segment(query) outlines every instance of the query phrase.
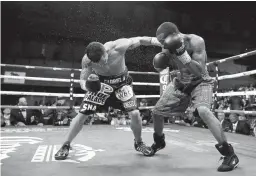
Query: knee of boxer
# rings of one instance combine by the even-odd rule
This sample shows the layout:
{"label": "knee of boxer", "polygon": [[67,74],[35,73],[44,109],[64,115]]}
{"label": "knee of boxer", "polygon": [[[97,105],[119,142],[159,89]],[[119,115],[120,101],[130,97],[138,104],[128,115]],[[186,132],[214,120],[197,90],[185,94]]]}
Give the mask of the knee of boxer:
{"label": "knee of boxer", "polygon": [[197,107],[197,110],[198,114],[204,121],[212,117],[212,113],[210,109],[208,107],[204,106],[201,106]]}
{"label": "knee of boxer", "polygon": [[138,109],[134,109],[136,110],[133,110],[129,112],[128,113],[131,119],[132,117],[133,119],[136,118],[140,118],[140,113]]}

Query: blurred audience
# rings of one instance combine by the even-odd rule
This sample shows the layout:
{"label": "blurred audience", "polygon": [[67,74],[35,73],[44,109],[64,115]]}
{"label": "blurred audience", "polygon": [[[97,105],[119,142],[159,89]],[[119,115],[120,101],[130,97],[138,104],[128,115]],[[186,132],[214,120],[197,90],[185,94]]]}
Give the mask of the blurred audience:
{"label": "blurred audience", "polygon": [[10,119],[11,109],[9,108],[5,108],[3,111],[3,115],[1,111],[1,116],[3,116],[2,122],[3,124],[3,126],[10,126],[11,124]]}
{"label": "blurred audience", "polygon": [[[139,109],[142,120],[142,125],[144,126],[148,125],[151,121],[152,118],[151,111],[150,109],[140,109],[140,111]],[[141,99],[141,101],[139,103],[139,107],[146,107],[148,106],[148,102],[147,99]]]}
{"label": "blurred audience", "polygon": [[[10,123],[15,126],[22,127],[26,126],[27,125],[34,125],[43,126],[43,120],[41,114],[36,112],[35,110],[29,109],[12,109],[10,113]],[[27,106],[27,101],[25,97],[20,97],[17,105],[20,106]]]}
{"label": "blurred audience", "polygon": [[[73,109],[75,108],[71,108],[67,109],[44,109],[43,114],[44,119],[46,120],[46,124],[50,125],[54,125],[61,126],[61,125],[68,126],[70,125],[70,123],[72,120],[77,114],[77,112]],[[50,106],[69,106],[70,108],[70,101],[68,98],[64,97],[58,97],[56,101]]]}

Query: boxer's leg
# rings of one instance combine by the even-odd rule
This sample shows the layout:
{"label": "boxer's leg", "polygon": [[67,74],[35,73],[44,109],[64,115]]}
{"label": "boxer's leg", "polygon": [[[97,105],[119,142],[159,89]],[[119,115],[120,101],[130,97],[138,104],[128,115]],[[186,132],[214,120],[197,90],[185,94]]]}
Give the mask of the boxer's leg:
{"label": "boxer's leg", "polygon": [[[146,156],[151,156],[152,152],[152,148],[147,146],[143,143],[141,135],[142,131],[142,119],[140,115],[140,113],[137,106],[137,101],[136,97],[134,93],[131,85],[125,85],[115,91],[115,94],[117,99],[113,105],[116,104],[118,108],[118,104],[119,105],[119,109],[121,109],[127,112],[128,112],[129,118],[131,119],[131,123],[130,126],[135,138],[134,143],[135,150],[136,150],[142,153]],[[121,108],[120,106],[121,104]]]}
{"label": "boxer's leg", "polygon": [[66,135],[65,139],[66,142],[64,143],[71,143],[76,136],[81,130],[83,127],[85,120],[89,119],[88,118],[88,115],[85,115],[79,112],[76,116],[77,117],[73,118],[71,123],[69,129],[67,136]]}
{"label": "boxer's leg", "polygon": [[211,112],[210,108],[212,101],[212,84],[202,82],[204,83],[199,84],[191,93],[192,97],[192,103],[197,111],[199,115],[202,119],[207,125],[209,129],[212,133],[215,138],[218,142],[219,143],[215,146],[220,153],[224,156],[224,160],[222,164],[218,167],[218,171],[222,172],[225,171],[230,171],[237,167],[239,160],[235,153],[233,148],[232,145],[227,143],[227,140],[221,127],[221,125],[218,119],[214,116],[213,112]]}
{"label": "boxer's leg", "polygon": [[163,94],[156,104],[153,110],[152,114],[154,125],[154,132],[153,136],[154,140],[154,144],[151,146],[155,153],[156,152],[165,147],[165,140],[164,142],[165,137],[163,133],[164,123],[164,118],[167,117],[183,114],[187,108],[190,101],[190,97],[181,92],[174,87],[172,83],[170,83],[166,88],[165,92]]}
{"label": "boxer's leg", "polygon": [[73,120],[72,118],[72,121],[70,125],[68,133],[66,136],[64,141],[65,141],[63,145],[55,155],[55,159],[58,160],[65,160],[69,154],[70,144],[83,127],[85,120],[88,119],[88,115],[91,114],[92,114],[96,111],[97,107],[97,105],[92,104],[88,102],[82,102],[79,112]]}
{"label": "boxer's leg", "polygon": [[192,100],[192,106],[197,110],[198,114],[207,125],[209,129],[212,133],[215,138],[218,142],[220,144],[221,144],[227,141],[223,131],[221,127],[220,121],[215,117],[214,113],[210,110],[212,101],[212,95],[213,91],[212,88],[212,84],[202,82],[193,90],[191,94]]}
{"label": "boxer's leg", "polygon": [[142,133],[142,120],[140,116],[140,113],[138,109],[134,109],[136,110],[133,110],[129,112],[128,113],[131,120],[131,122],[130,127],[133,132],[134,136],[136,142],[142,142],[141,131]]}
{"label": "boxer's leg", "polygon": [[188,96],[176,89],[175,88],[171,82],[166,88],[166,90],[165,91],[156,104],[152,112],[153,119],[154,125],[154,130],[156,134],[160,136],[163,134],[164,122],[164,118],[167,117],[178,115],[181,115],[179,114],[184,113],[188,106],[190,99],[189,100],[190,97]]}

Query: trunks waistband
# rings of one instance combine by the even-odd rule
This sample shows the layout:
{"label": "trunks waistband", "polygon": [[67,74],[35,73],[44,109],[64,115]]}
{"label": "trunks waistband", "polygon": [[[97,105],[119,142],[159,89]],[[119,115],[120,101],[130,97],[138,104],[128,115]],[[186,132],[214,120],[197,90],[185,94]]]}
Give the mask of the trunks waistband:
{"label": "trunks waistband", "polygon": [[128,73],[128,69],[126,67],[125,71],[117,75],[111,76],[106,76],[98,75],[101,82],[102,82],[109,85],[118,85],[123,83],[126,82],[127,79],[129,75]]}

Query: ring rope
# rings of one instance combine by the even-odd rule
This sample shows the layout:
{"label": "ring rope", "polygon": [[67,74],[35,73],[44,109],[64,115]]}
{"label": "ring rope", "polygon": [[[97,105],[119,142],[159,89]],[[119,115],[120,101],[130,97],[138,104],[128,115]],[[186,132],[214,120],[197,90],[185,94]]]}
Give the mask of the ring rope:
{"label": "ring rope", "polygon": [[[5,108],[18,109],[69,109],[72,107],[68,106],[22,106],[6,105],[1,105],[1,108]],[[145,107],[137,107],[140,109],[151,109],[155,106],[147,106]],[[78,109],[81,107],[79,106],[73,106],[74,109]]]}
{"label": "ring rope", "polygon": [[[28,92],[10,91],[0,91],[0,94],[3,95],[22,95],[39,96],[46,96],[63,97],[68,97],[71,95],[67,93],[55,93],[37,92]],[[255,90],[253,91],[243,91],[235,92],[217,93],[218,98],[219,97],[230,96],[237,96],[252,95],[256,95],[256,91]],[[161,96],[159,95],[136,95],[137,98],[158,98]],[[84,97],[84,94],[73,94],[74,97]]]}
{"label": "ring rope", "polygon": [[[70,80],[74,81],[76,83],[80,83],[80,80],[76,79],[70,79],[52,78],[48,78],[36,77],[18,76],[4,75],[0,75],[0,78],[15,79],[33,80],[34,81],[43,81],[60,82],[66,82],[70,83]],[[218,81],[219,80],[223,80],[228,79],[237,78],[245,76],[253,75],[256,74],[256,70],[250,70],[252,71],[248,71],[240,73],[230,75],[218,76],[217,73],[216,74],[216,78],[214,78]],[[138,85],[155,86],[160,86],[160,83],[156,83],[138,82],[133,82],[133,85]],[[218,71],[218,67],[216,67],[216,72],[217,72]],[[178,72],[173,72],[173,74],[177,73]]]}
{"label": "ring rope", "polygon": [[[1,108],[5,108],[18,109],[69,109],[72,107],[68,106],[21,106],[5,105],[1,105]],[[220,110],[216,109],[215,112],[224,113],[229,113],[227,114],[232,113],[242,114],[251,115],[256,115],[256,111],[251,111],[235,110]],[[145,107],[139,107],[139,109],[151,109],[155,106],[147,106]],[[81,108],[79,107],[81,106],[75,106],[72,108],[77,109]]]}
{"label": "ring rope", "polygon": [[216,109],[215,112],[226,113],[230,114],[231,113],[243,114],[250,115],[256,115],[256,111],[250,111],[236,110],[220,110]]}
{"label": "ring rope", "polygon": [[[18,76],[4,75],[0,75],[0,78],[15,79],[34,80],[32,81],[42,81],[59,82],[65,82],[70,83],[70,81],[72,81],[76,83],[80,83],[80,80],[76,79],[69,79],[53,78],[48,78],[36,77]],[[139,82],[133,82],[132,85],[145,86],[160,86],[160,83],[155,83]]]}
{"label": "ring rope", "polygon": [[[38,92],[27,92],[11,91],[0,91],[0,94],[3,95],[24,95],[29,96],[27,95],[32,96],[45,96],[62,97],[70,97],[70,94],[68,93],[54,93]],[[159,95],[136,95],[136,98],[158,98],[161,96]],[[73,97],[83,97],[86,95],[84,94],[73,94]]]}
{"label": "ring rope", "polygon": [[248,71],[240,73],[229,75],[220,76],[219,75],[218,80],[223,80],[228,79],[237,78],[245,76],[247,76],[251,75],[256,74],[256,70],[250,70],[252,71]]}
{"label": "ring rope", "polygon": [[250,95],[256,95],[256,91],[255,90],[253,91],[246,91],[232,92],[221,93],[217,93],[218,98],[219,97],[230,96],[242,96],[247,95],[245,96]]}
{"label": "ring rope", "polygon": [[217,64],[229,61],[238,59],[254,55],[256,54],[256,50],[249,52],[233,56],[219,60],[207,63],[207,66],[214,64]]}
{"label": "ring rope", "polygon": [[[7,64],[2,64],[1,62],[0,66],[3,67],[19,68],[33,69],[46,70],[62,71],[79,71],[79,72],[83,70],[81,69],[75,69],[67,68],[53,67],[49,67],[37,66],[23,65]],[[132,71],[128,71],[128,73],[133,74],[142,74],[155,75],[159,75],[159,73],[155,72],[140,72]]]}

